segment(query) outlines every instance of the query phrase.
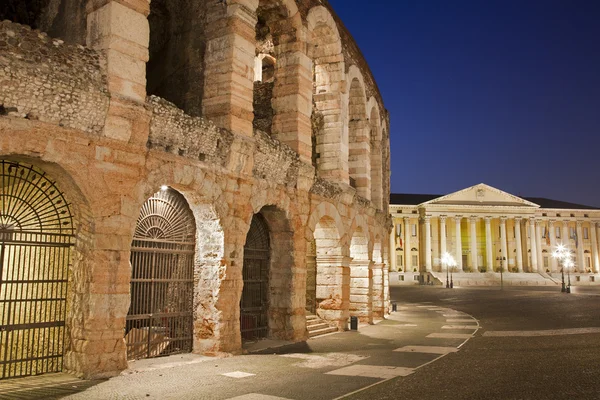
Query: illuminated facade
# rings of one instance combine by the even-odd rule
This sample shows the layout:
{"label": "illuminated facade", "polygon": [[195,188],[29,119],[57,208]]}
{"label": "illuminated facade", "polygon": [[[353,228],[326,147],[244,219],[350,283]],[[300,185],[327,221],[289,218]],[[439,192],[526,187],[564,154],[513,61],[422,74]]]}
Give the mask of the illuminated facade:
{"label": "illuminated facade", "polygon": [[541,285],[554,284],[560,279],[562,266],[551,254],[557,244],[564,244],[572,252],[575,265],[569,272],[572,276],[574,284],[590,284],[597,281],[596,276],[600,270],[598,243],[600,209],[569,203],[541,198],[520,198],[484,184],[480,184],[444,196],[434,195],[391,194],[390,210],[395,225],[390,237],[390,246],[396,251],[391,260],[392,271],[398,271],[401,280],[415,282],[419,279],[444,282],[446,278],[446,267],[439,261],[446,251],[453,256],[457,264],[453,271],[457,284],[492,284],[500,279],[499,274],[501,262],[508,283]]}

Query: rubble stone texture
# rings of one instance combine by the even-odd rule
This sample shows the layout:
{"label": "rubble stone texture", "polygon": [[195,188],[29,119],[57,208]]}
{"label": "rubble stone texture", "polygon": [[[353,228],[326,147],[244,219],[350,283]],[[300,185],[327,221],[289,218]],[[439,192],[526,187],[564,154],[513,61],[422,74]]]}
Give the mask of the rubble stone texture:
{"label": "rubble stone texture", "polygon": [[[88,0],[84,12],[69,1],[57,8],[58,1],[40,2],[26,0],[27,16],[2,9],[0,28],[0,157],[36,165],[52,177],[70,203],[78,225],[70,274],[64,369],[84,378],[113,376],[128,366],[123,332],[130,303],[130,248],[140,208],[164,184],[183,194],[194,216],[196,227],[193,352],[206,354],[237,353],[243,351],[240,329],[240,300],[243,288],[244,247],[253,214],[261,213],[270,231],[268,306],[268,337],[296,341],[307,340],[306,313],[312,312],[340,329],[347,329],[350,315],[367,322],[385,316],[389,309],[388,266],[390,219],[388,213],[389,185],[389,118],[368,66],[349,33],[325,1],[263,0],[194,1]],[[269,64],[268,84],[255,80],[255,66],[266,60]],[[47,28],[50,21],[73,21],[70,28],[58,22]]]}

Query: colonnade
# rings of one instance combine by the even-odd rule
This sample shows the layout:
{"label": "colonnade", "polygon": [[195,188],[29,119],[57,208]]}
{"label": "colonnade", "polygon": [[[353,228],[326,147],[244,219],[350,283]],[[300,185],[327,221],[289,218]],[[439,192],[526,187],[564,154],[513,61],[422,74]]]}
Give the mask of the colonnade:
{"label": "colonnade", "polygon": [[[420,218],[423,235],[415,237],[411,229],[411,220],[414,224],[417,216],[404,216],[402,233],[403,265],[410,268],[414,266],[412,260],[413,253],[412,249],[420,245],[423,249],[419,253],[419,266],[422,271],[433,271],[434,263],[447,251],[456,259],[458,270],[468,270],[478,273],[483,267],[487,272],[498,271],[501,258],[504,271],[532,272],[545,271],[553,273],[560,272],[560,267],[557,260],[550,255],[558,243],[562,243],[573,251],[576,271],[580,273],[585,272],[600,273],[600,258],[598,241],[600,225],[598,221],[566,219],[562,220],[529,216],[479,216],[447,215],[433,216],[425,215]],[[482,218],[485,224],[485,246],[481,255],[477,234],[477,224]],[[432,219],[437,219],[439,223],[439,245],[433,248],[432,243]],[[447,235],[447,223],[451,224],[450,218],[454,223],[454,232],[453,249]],[[466,240],[464,244],[461,232],[461,224],[464,218],[468,220]],[[512,240],[507,237],[507,221],[511,221],[515,228]],[[492,220],[498,220],[499,237],[494,238],[492,232]],[[396,249],[395,229],[390,236],[390,248]],[[583,224],[589,224],[589,234],[584,243]],[[463,265],[463,250],[468,247],[467,265]],[[391,264],[393,270],[398,269],[396,257],[392,257]],[[575,235],[570,234],[569,224],[575,222]],[[591,253],[591,263],[587,266],[585,253]],[[514,245],[509,256],[509,243],[513,241]],[[479,260],[480,254],[484,261],[482,266]],[[562,231],[557,235],[558,227]],[[414,239],[418,243],[410,243]],[[586,243],[589,239],[591,246]],[[544,264],[547,256],[547,265]]]}

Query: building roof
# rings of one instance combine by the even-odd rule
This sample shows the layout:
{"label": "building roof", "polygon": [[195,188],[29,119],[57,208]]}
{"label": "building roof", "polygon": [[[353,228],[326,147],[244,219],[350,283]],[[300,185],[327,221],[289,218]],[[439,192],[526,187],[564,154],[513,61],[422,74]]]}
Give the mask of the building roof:
{"label": "building roof", "polygon": [[[555,209],[577,209],[600,210],[600,208],[585,205],[538,197],[520,197],[525,200],[537,204],[542,208]],[[445,195],[423,194],[392,193],[390,196],[390,205],[418,205],[436,199]]]}

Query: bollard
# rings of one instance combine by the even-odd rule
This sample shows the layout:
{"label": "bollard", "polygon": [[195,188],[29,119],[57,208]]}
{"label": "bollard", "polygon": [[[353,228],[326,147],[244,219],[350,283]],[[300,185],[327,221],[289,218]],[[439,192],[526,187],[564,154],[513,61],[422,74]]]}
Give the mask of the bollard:
{"label": "bollard", "polygon": [[397,310],[397,304],[396,302],[392,302],[392,312],[396,312]]}
{"label": "bollard", "polygon": [[355,316],[351,316],[350,319],[350,329],[353,330],[358,330],[358,317]]}

